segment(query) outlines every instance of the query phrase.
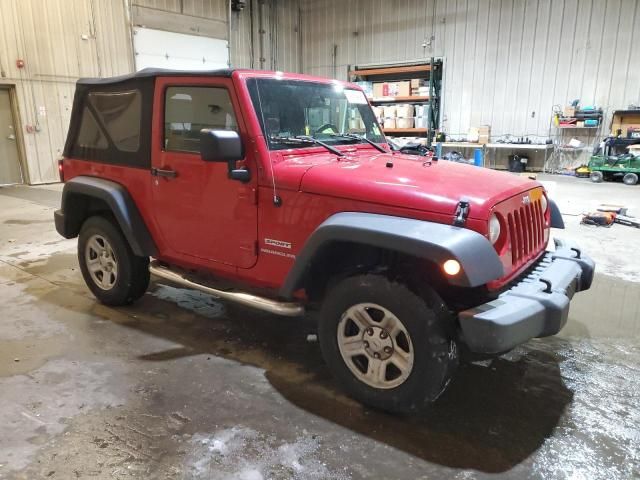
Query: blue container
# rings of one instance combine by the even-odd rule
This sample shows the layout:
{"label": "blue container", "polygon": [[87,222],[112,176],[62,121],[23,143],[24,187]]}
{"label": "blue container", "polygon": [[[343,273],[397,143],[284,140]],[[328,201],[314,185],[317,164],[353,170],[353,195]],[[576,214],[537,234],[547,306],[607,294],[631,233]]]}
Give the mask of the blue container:
{"label": "blue container", "polygon": [[474,151],[474,165],[477,166],[482,167],[483,165],[483,153],[482,149],[478,148],[477,147]]}

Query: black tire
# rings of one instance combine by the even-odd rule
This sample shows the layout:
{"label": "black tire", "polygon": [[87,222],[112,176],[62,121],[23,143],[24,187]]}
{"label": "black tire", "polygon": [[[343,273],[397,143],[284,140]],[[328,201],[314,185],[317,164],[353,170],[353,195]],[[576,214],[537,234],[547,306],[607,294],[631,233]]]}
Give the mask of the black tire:
{"label": "black tire", "polygon": [[623,183],[627,185],[636,185],[638,182],[638,175],[630,172],[630,173],[625,174],[623,178]]}
{"label": "black tire", "polygon": [[[417,295],[404,284],[379,275],[369,274],[345,278],[330,289],[323,303],[319,323],[319,340],[324,359],[339,383],[352,397],[369,406],[394,413],[405,413],[420,410],[432,402],[444,391],[458,363],[458,350],[451,331],[452,326],[450,314],[441,299],[433,290],[425,288],[425,294]],[[376,388],[357,377],[341,353],[338,338],[339,327],[345,328],[345,323],[341,324],[342,316],[349,317],[346,311],[355,306],[367,303],[378,305],[389,311],[402,323],[409,335],[413,351],[413,364],[410,373],[402,383],[391,388]],[[368,333],[361,333],[363,339]],[[355,356],[350,359],[355,364]]]}
{"label": "black tire", "polygon": [[603,181],[604,177],[602,172],[598,171],[592,171],[590,175],[590,180],[595,183],[600,183]]}
{"label": "black tire", "polygon": [[[98,300],[105,305],[117,306],[130,304],[146,293],[150,281],[149,264],[149,258],[136,256],[131,249],[120,229],[112,219],[100,216],[94,216],[87,219],[80,230],[78,242],[78,259],[81,271],[87,286]],[[109,245],[117,262],[117,275],[111,288],[107,289],[101,288],[90,272],[87,262],[87,243],[96,235],[105,239]]]}

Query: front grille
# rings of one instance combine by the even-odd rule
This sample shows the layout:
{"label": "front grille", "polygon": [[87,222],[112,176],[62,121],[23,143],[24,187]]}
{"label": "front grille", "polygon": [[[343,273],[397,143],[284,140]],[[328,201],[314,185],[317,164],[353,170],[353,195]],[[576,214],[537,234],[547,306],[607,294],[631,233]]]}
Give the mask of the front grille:
{"label": "front grille", "polygon": [[544,217],[540,200],[535,200],[528,204],[521,206],[508,214],[507,219],[512,255],[512,265],[516,267],[521,265],[527,261],[541,250],[544,244]]}

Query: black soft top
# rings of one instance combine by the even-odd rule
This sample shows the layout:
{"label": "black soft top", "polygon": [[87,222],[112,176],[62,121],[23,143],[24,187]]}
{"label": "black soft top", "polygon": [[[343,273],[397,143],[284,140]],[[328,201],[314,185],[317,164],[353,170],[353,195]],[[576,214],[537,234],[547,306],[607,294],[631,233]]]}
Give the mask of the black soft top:
{"label": "black soft top", "polygon": [[81,78],[77,82],[69,128],[63,154],[66,158],[71,158],[143,168],[150,168],[151,160],[151,142],[152,128],[151,124],[155,79],[160,76],[205,77],[231,77],[234,69],[224,69],[201,71],[189,71],[152,68],[146,68],[135,73],[107,78]]}
{"label": "black soft top", "polygon": [[98,85],[102,86],[119,84],[123,82],[134,81],[138,79],[154,78],[160,76],[189,76],[200,77],[205,76],[230,77],[236,69],[223,69],[199,71],[191,70],[177,70],[157,68],[146,68],[134,73],[119,76],[103,78],[81,78],[77,81],[77,85],[84,85],[89,86]]}

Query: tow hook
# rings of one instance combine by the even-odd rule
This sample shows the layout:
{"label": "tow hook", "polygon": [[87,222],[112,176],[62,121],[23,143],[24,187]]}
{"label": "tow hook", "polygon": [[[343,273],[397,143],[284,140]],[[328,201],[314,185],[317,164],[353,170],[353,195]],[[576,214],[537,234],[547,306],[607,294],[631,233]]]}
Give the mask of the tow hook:
{"label": "tow hook", "polygon": [[463,227],[469,214],[469,204],[470,202],[468,198],[464,197],[459,200],[457,205],[456,210],[454,217],[453,226]]}

